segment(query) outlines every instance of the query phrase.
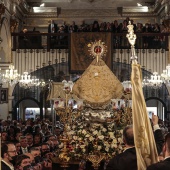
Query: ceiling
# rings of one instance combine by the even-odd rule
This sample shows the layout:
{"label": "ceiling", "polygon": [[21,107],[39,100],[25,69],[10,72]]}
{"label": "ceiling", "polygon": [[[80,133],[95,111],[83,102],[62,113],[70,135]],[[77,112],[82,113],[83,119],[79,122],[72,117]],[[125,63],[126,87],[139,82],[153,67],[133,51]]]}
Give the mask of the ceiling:
{"label": "ceiling", "polygon": [[45,7],[58,7],[64,9],[115,9],[119,7],[130,6],[137,6],[137,3],[139,3],[143,5],[144,6],[150,6],[155,4],[156,0],[26,0],[29,5],[33,7],[37,7],[41,5],[43,3],[45,3]]}

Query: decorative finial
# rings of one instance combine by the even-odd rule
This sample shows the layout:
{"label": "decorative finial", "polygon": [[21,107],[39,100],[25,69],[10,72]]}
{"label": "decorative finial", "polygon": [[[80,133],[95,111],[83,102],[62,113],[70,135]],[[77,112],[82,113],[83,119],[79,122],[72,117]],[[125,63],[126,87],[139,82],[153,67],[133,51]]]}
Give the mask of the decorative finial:
{"label": "decorative finial", "polygon": [[98,41],[92,42],[87,45],[89,49],[88,51],[90,52],[90,55],[97,58],[97,62],[98,62],[98,58],[106,55],[107,49],[107,45],[106,47],[105,43],[100,40]]}
{"label": "decorative finial", "polygon": [[134,34],[134,30],[133,29],[134,27],[131,23],[131,21],[129,21],[129,25],[127,26],[128,28],[128,34],[125,36],[127,37],[129,42],[131,45],[131,54],[132,54],[131,58],[132,60],[137,62],[137,57],[135,53],[135,46],[136,38],[136,34]]}

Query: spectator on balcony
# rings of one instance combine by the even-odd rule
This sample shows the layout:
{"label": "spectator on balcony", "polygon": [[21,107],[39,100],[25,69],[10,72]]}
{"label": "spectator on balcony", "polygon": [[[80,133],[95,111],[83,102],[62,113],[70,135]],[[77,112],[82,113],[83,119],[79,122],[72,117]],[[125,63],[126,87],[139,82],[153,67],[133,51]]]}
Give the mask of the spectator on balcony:
{"label": "spectator on balcony", "polygon": [[[54,23],[54,20],[51,20],[49,25],[48,26],[48,33],[57,33],[58,31],[58,27],[56,23]],[[50,47],[53,48],[54,48],[54,46],[56,42],[56,36],[51,35],[50,38]]]}
{"label": "spectator on balcony", "polygon": [[134,20],[131,20],[131,23],[134,27],[134,31],[136,31],[136,24],[134,24]]}
{"label": "spectator on balcony", "polygon": [[56,23],[54,23],[54,20],[51,20],[49,25],[48,26],[48,33],[57,33],[58,31],[58,27]]}
{"label": "spectator on balcony", "polygon": [[[153,48],[160,48],[161,44],[160,43],[160,36],[154,36],[153,41],[152,45],[153,43]],[[157,23],[153,25],[152,32],[155,33],[160,33],[160,28],[158,23]]]}
{"label": "spectator on balcony", "polygon": [[98,21],[94,21],[92,27],[92,32],[99,32],[100,30],[99,24]]}
{"label": "spectator on balcony", "polygon": [[87,23],[86,25],[84,20],[83,20],[81,25],[79,26],[78,31],[79,32],[86,32],[87,30]]}
{"label": "spectator on balcony", "polygon": [[[138,48],[142,48],[143,46],[143,38],[141,36],[138,36],[137,40],[136,38],[136,47]],[[143,24],[141,23],[137,23],[136,29],[136,33],[142,33],[143,31]]]}
{"label": "spectator on balcony", "polygon": [[64,21],[62,25],[64,32],[64,33],[68,33],[69,29],[68,28],[68,24],[67,26],[66,21]]}
{"label": "spectator on balcony", "polygon": [[111,32],[112,30],[112,26],[110,22],[107,22],[106,27],[106,32]]}
{"label": "spectator on balcony", "polygon": [[[120,43],[122,48],[128,48],[129,46],[129,44],[127,38],[125,36],[121,36],[120,39]],[[123,33],[127,33],[128,28],[127,27],[128,23],[127,20],[124,20],[120,28],[120,32]]]}
{"label": "spectator on balcony", "polygon": [[69,26],[69,33],[76,32],[78,31],[78,27],[73,20],[72,25]]}
{"label": "spectator on balcony", "polygon": [[[143,36],[143,47],[146,48],[150,48],[151,46],[152,37],[150,36]],[[147,23],[146,23],[144,27],[143,28],[143,33],[151,33],[152,31],[151,25]]]}
{"label": "spectator on balcony", "polygon": [[22,49],[29,49],[31,45],[30,42],[29,37],[27,35],[28,30],[25,28],[20,32],[22,35],[23,36],[19,36],[19,48]]}
{"label": "spectator on balcony", "polygon": [[63,35],[61,34],[65,33],[65,29],[63,25],[61,26],[60,27],[58,31],[59,34],[60,32],[60,36],[58,38],[58,42],[56,42],[60,45],[64,45],[65,43],[65,38],[67,38]]}
{"label": "spectator on balcony", "polygon": [[112,32],[115,33],[120,33],[120,25],[119,25],[117,20],[115,20],[112,26]]}
{"label": "spectator on balcony", "polygon": [[104,32],[105,30],[106,25],[105,22],[101,22],[103,23],[100,23],[100,32]]}
{"label": "spectator on balcony", "polygon": [[[162,47],[164,50],[166,43],[166,38],[165,40],[166,36],[160,36],[161,49]],[[160,32],[163,33],[168,33],[168,30],[163,23],[162,25],[161,23],[160,28]]]}

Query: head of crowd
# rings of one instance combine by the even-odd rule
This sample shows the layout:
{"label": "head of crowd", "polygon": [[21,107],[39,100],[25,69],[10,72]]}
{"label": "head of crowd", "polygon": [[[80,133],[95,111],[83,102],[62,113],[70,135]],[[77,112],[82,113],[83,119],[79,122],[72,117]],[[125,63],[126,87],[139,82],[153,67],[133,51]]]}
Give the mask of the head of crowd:
{"label": "head of crowd", "polygon": [[43,120],[38,119],[34,121],[33,119],[29,119],[25,121],[20,120],[16,121],[17,120],[2,120],[0,121],[1,125],[0,127],[1,133],[1,154],[2,162],[1,160],[2,167],[7,165],[10,167],[15,167],[10,169],[23,170],[30,170],[51,169],[52,167],[52,159],[56,157],[59,145],[59,139],[60,135],[62,132],[62,127],[58,126],[54,128],[54,133],[52,133],[52,123],[48,120],[45,119]]}

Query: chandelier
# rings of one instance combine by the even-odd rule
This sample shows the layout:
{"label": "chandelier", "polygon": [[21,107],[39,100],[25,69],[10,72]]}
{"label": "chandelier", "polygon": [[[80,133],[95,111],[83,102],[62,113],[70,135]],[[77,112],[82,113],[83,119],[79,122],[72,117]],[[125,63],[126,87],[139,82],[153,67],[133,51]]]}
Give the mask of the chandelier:
{"label": "chandelier", "polygon": [[167,83],[169,86],[170,82],[170,65],[169,63],[166,67],[166,70],[163,70],[163,73],[161,75],[162,78],[164,83]]}
{"label": "chandelier", "polygon": [[18,83],[20,75],[18,74],[17,70],[14,69],[14,65],[12,63],[9,65],[9,69],[8,69],[4,72],[6,73],[2,75],[2,82],[7,83],[11,84],[9,85],[11,86],[17,83]]}
{"label": "chandelier", "polygon": [[143,82],[142,81],[143,86],[147,86],[153,88],[160,88],[161,87],[163,82],[160,75],[156,72],[153,72],[153,76],[152,74],[150,78],[146,77],[144,77]]}
{"label": "chandelier", "polygon": [[32,81],[35,79],[31,79],[31,76],[27,73],[29,72],[23,72],[23,75],[21,75],[21,80],[20,78],[19,83],[20,87],[28,88],[32,86],[34,86],[34,82]]}

